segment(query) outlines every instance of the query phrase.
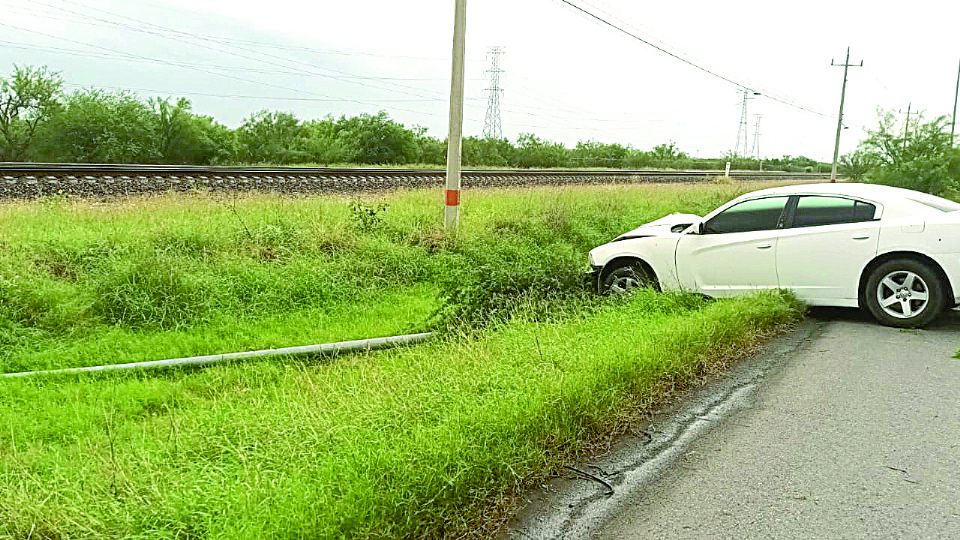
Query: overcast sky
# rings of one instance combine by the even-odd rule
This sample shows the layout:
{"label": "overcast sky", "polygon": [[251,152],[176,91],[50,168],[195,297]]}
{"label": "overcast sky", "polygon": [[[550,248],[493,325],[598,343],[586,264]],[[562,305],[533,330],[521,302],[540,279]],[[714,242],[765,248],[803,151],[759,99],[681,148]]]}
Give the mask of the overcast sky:
{"label": "overcast sky", "polygon": [[[852,150],[867,128],[876,124],[876,108],[924,111],[927,118],[952,113],[960,50],[960,2],[919,0],[914,2],[819,0],[786,3],[767,0],[642,2],[625,0],[568,0],[639,37],[708,70],[711,75],[582,14],[561,0],[468,0],[465,135],[481,135],[486,110],[490,46],[503,46],[501,111],[503,134],[512,140],[525,131],[572,146],[581,140],[625,143],[644,150],[671,140],[692,156],[718,156],[734,149],[740,125],[743,86],[761,94],[748,102],[748,147],[753,151],[758,113],[761,156],[803,155],[826,161],[831,160],[843,69],[829,64],[843,62],[847,46],[851,47],[851,62],[865,65],[850,69],[841,152]],[[454,0],[245,1],[235,0],[0,0],[0,73],[8,74],[14,65],[44,65],[61,72],[69,88],[96,87],[132,89],[143,96],[186,96],[197,111],[234,127],[256,109],[290,110],[303,119],[385,111],[405,125],[422,125],[440,139],[446,136]]]}

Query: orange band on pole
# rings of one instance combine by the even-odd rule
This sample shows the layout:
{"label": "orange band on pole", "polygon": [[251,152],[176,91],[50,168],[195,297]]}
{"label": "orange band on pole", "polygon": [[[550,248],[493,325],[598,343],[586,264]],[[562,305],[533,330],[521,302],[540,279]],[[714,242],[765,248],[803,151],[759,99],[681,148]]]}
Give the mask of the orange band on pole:
{"label": "orange band on pole", "polygon": [[460,190],[447,189],[446,192],[446,206],[458,206],[459,202]]}

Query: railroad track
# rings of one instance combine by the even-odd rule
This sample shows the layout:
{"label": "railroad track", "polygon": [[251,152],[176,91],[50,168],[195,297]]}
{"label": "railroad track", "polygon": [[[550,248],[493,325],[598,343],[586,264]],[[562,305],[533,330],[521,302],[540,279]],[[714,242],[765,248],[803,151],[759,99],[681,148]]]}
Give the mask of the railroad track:
{"label": "railroad track", "polygon": [[[268,191],[290,193],[351,193],[437,186],[442,186],[445,178],[444,170],[401,169],[290,167],[217,167],[193,166],[13,163],[0,163],[0,199],[41,197],[59,194],[92,197],[108,197],[172,191]],[[462,174],[464,188],[501,186],[703,182],[722,175],[721,171],[673,171],[651,170],[595,171],[571,170],[464,170]],[[740,171],[731,171],[731,177],[738,180],[761,181],[793,180],[802,181],[821,181],[829,178],[829,174]]]}

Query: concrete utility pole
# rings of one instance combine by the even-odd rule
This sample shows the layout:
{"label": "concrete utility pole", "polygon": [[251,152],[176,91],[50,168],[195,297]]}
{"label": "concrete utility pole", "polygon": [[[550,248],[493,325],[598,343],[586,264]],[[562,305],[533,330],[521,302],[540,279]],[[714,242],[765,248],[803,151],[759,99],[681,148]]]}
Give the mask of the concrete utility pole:
{"label": "concrete utility pole", "polygon": [[953,146],[955,139],[954,137],[956,121],[957,101],[958,95],[960,95],[960,66],[958,66],[958,75],[957,82],[955,90],[955,101],[953,111],[951,126],[951,146]]}
{"label": "concrete utility pole", "polygon": [[452,69],[449,114],[449,121],[446,188],[445,193],[445,230],[448,238],[455,236],[458,228],[459,200],[461,184],[461,149],[464,91],[464,62],[466,15],[466,0],[455,0],[455,16],[453,38]]}
{"label": "concrete utility pole", "polygon": [[[845,89],[847,81],[848,67],[863,67],[863,61],[858,65],[854,64],[850,64],[849,60],[850,56],[850,49],[848,45],[845,62],[842,65],[844,68],[844,75],[842,87],[840,104],[836,134],[835,145],[831,173],[831,182],[836,182],[837,168],[840,136],[842,128],[844,100],[845,100]],[[836,64],[831,59],[831,66],[842,66],[840,64]]]}

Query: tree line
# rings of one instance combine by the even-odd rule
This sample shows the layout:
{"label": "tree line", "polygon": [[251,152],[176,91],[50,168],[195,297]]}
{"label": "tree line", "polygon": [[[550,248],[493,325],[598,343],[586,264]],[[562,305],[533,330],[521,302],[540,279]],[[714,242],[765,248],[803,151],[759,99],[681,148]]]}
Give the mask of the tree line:
{"label": "tree line", "polygon": [[921,112],[911,120],[901,122],[893,111],[878,109],[877,128],[867,130],[867,136],[854,151],[842,156],[841,161],[846,175],[855,181],[866,181],[938,194],[960,199],[960,152],[949,129],[950,117],[940,116],[928,121]]}
{"label": "tree line", "polygon": [[[148,163],[214,165],[249,164],[343,164],[444,165],[446,158],[446,141],[429,135],[421,126],[407,127],[390,118],[386,112],[303,120],[290,112],[263,110],[248,115],[234,130],[208,116],[193,112],[191,100],[154,97],[145,99],[132,92],[85,89],[65,92],[61,74],[44,67],[14,67],[10,77],[0,77],[0,161],[72,162],[85,163]],[[524,168],[655,168],[722,169],[729,160],[738,169],[758,169],[762,164],[755,160],[722,156],[711,159],[694,159],[670,141],[646,151],[622,144],[581,141],[572,148],[525,132],[515,140],[466,137],[462,144],[464,166]],[[801,155],[764,160],[764,169],[791,171],[819,171],[825,166]]]}

